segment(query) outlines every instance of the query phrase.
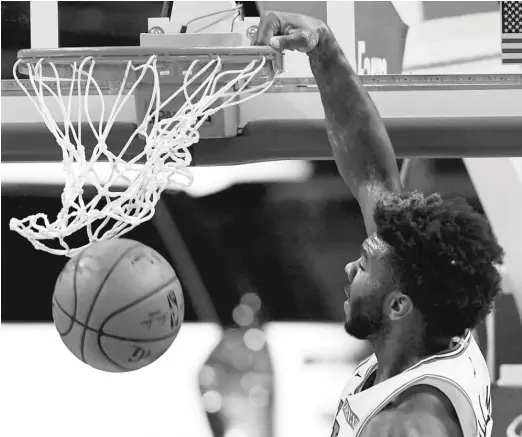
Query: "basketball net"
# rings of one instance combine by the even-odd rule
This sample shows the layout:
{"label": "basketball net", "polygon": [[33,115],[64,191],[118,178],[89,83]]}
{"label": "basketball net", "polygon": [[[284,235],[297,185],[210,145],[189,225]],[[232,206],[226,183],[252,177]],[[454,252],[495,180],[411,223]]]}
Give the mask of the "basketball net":
{"label": "basketball net", "polygon": [[[26,66],[34,97],[17,76],[18,62],[14,67],[14,78],[33,103],[62,150],[65,185],[61,197],[63,207],[53,223],[43,212],[20,220],[13,217],[10,222],[10,228],[28,239],[36,249],[59,255],[73,256],[95,241],[120,237],[152,217],[161,194],[167,187],[182,188],[192,185],[193,177],[188,167],[192,160],[189,148],[200,140],[198,130],[207,117],[224,108],[240,104],[263,93],[272,85],[273,79],[254,86],[248,85],[265,66],[266,58],[253,61],[242,70],[222,71],[222,60],[218,57],[208,61],[194,60],[184,75],[183,83],[177,91],[162,102],[160,96],[160,74],[157,67],[157,56],[151,56],[146,63],[136,66],[130,61],[126,62],[125,74],[113,105],[107,112],[102,91],[93,74],[96,63],[94,57],[86,57],[81,63],[71,62],[72,79],[61,79],[55,64],[43,59]],[[147,73],[153,77],[151,100],[144,117],[119,153],[115,154],[108,148],[107,139],[118,115]],[[174,116],[159,120],[160,111],[182,92],[186,100]],[[82,141],[82,120],[87,122],[97,143],[88,157]],[[146,141],[142,152],[127,161],[123,158],[125,153],[138,134]],[[90,243],[74,249],[64,239],[84,228]],[[96,122],[91,117],[88,103],[90,94],[98,95],[101,106],[100,121]],[[58,103],[63,120],[63,127],[58,124],[50,110],[45,94],[52,96],[51,101]],[[95,165],[100,159],[110,163],[109,175],[100,175]],[[83,192],[85,185],[93,185],[98,193],[89,201],[84,201]],[[78,100],[75,106],[78,112],[77,122],[71,119],[73,98],[77,96]],[[44,77],[44,67],[54,72],[54,78]],[[125,190],[115,190],[114,185],[124,183]],[[70,83],[70,90],[64,92],[63,83]],[[48,84],[49,79],[55,83],[56,92]],[[197,89],[189,94],[188,89],[193,84]],[[59,242],[60,248],[53,248],[50,243]],[[137,77],[134,84],[129,76]],[[131,84],[130,89],[125,93],[126,86]]]}

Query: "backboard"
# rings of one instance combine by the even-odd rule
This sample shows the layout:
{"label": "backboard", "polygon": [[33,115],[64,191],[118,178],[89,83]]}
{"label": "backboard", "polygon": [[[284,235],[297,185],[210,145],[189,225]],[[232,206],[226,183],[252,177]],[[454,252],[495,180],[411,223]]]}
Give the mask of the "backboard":
{"label": "backboard", "polygon": [[[332,28],[352,66],[362,75],[408,75],[410,84],[417,80],[410,75],[449,75],[478,74],[497,75],[522,73],[520,65],[503,65],[501,61],[501,15],[499,2],[345,2],[327,1],[284,2],[245,2],[245,20],[254,23],[258,20],[259,10],[269,9],[308,14],[324,20]],[[196,3],[188,2],[152,2],[120,3],[114,2],[54,2],[22,4],[4,2],[2,11],[13,38],[2,43],[4,54],[10,56],[10,60],[2,65],[2,79],[11,78],[10,69],[15,51],[24,48],[37,48],[136,45],[140,45],[140,34],[150,31],[154,20],[160,19],[164,3],[171,3],[171,22],[181,23],[198,14],[210,4],[234,6],[237,2],[200,2]],[[296,88],[296,79],[310,79],[311,75],[306,56],[288,52],[285,72],[280,78],[289,80],[285,89],[287,94]],[[298,98],[290,107],[278,95],[276,108],[282,109],[273,115],[277,118],[298,117],[309,112],[312,117],[321,116],[321,110],[315,111],[304,100],[311,96]],[[244,122],[251,118],[246,114]]]}
{"label": "backboard", "polygon": [[[348,57],[362,74],[495,74],[520,72],[520,67],[501,65],[500,57],[501,13],[499,3],[494,1],[476,2],[345,2],[341,5],[327,1],[284,2],[245,2],[245,19],[257,19],[260,10],[269,9],[307,14],[324,20],[333,29]],[[9,28],[11,39],[3,43],[4,56],[9,51],[25,48],[37,48],[133,45],[139,44],[139,34],[149,30],[148,19],[161,17],[163,3],[172,3],[171,21],[183,23],[185,17],[191,17],[190,2],[166,2],[152,1],[121,4],[114,2],[91,2],[71,3],[48,2],[44,5],[28,2],[12,4],[4,3],[2,7],[3,25]],[[306,65],[301,65],[303,71],[295,72],[297,68],[291,62],[289,74],[307,76]],[[8,68],[3,65],[3,79],[8,79]],[[198,10],[204,10],[206,2],[199,2]],[[211,2],[230,6],[236,2]]]}

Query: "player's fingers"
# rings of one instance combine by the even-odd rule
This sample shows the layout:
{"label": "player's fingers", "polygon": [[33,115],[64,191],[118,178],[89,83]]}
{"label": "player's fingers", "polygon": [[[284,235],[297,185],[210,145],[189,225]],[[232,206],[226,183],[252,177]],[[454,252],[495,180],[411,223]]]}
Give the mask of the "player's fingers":
{"label": "player's fingers", "polygon": [[270,45],[275,49],[280,51],[287,50],[295,50],[303,52],[307,52],[311,50],[315,47],[317,43],[308,31],[300,29],[296,29],[288,32],[288,34],[283,36],[276,36],[272,37],[270,41]]}
{"label": "player's fingers", "polygon": [[270,41],[280,30],[280,21],[276,13],[272,12],[267,12],[262,15],[256,36],[253,40],[253,45],[270,45]]}

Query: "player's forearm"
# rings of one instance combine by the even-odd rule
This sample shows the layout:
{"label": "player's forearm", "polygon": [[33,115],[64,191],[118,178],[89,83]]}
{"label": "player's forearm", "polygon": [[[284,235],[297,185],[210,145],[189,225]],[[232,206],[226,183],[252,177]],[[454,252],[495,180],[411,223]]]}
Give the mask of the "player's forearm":
{"label": "player's forearm", "polygon": [[327,133],[340,174],[357,199],[361,200],[363,191],[376,184],[390,191],[400,191],[400,180],[394,152],[383,122],[372,100],[347,60],[330,30],[325,28],[316,49],[309,53],[310,64],[318,86],[325,112]]}

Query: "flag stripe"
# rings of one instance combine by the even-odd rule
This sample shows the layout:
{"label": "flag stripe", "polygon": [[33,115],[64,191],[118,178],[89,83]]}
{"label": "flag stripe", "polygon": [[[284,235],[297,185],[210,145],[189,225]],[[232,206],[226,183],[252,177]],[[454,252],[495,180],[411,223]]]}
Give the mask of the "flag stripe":
{"label": "flag stripe", "polygon": [[503,53],[507,54],[514,53],[522,53],[522,47],[518,48],[503,48]]}
{"label": "flag stripe", "polygon": [[502,44],[502,48],[503,50],[516,49],[522,49],[522,43],[518,44]]}
{"label": "flag stripe", "polygon": [[507,39],[518,39],[522,38],[522,33],[518,32],[514,33],[507,33],[503,32],[502,34],[501,32],[502,38]]}
{"label": "flag stripe", "polygon": [[506,59],[513,59],[520,58],[522,56],[522,52],[520,51],[517,53],[507,53],[502,56]]}
{"label": "flag stripe", "polygon": [[514,38],[510,39],[506,38],[502,38],[502,42],[507,44],[516,43],[522,43],[522,37],[517,37],[519,38]]}
{"label": "flag stripe", "polygon": [[522,56],[521,56],[517,59],[511,59],[503,58],[502,60],[502,64],[522,64]]}

